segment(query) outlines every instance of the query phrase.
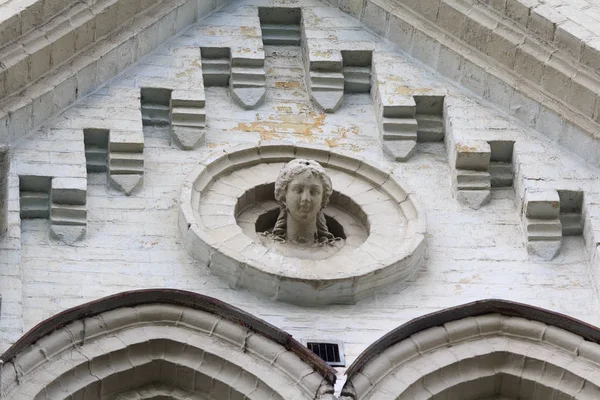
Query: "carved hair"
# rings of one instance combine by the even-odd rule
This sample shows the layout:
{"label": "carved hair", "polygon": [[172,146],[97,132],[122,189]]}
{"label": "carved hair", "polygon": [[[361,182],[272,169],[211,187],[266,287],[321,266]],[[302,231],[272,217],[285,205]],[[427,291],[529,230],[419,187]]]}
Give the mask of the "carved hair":
{"label": "carved hair", "polygon": [[334,237],[327,228],[325,216],[322,210],[328,205],[333,190],[331,181],[324,168],[317,162],[313,160],[301,159],[294,159],[285,165],[280,172],[275,184],[275,199],[280,205],[280,212],[277,221],[273,230],[273,235],[277,237],[286,238],[287,224],[286,196],[288,184],[298,175],[308,171],[319,179],[323,186],[323,195],[321,205],[321,209],[317,215],[317,231],[318,241],[322,241],[334,239]]}

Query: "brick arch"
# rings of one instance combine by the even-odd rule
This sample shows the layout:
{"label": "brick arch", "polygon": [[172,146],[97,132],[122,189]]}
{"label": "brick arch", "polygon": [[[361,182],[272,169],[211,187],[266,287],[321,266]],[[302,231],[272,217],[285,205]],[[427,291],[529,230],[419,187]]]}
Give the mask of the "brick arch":
{"label": "brick arch", "polygon": [[0,386],[2,398],[44,400],[49,399],[122,400],[191,399],[195,400],[238,399],[261,400],[316,399],[332,393],[336,372],[286,333],[240,310],[212,298],[178,290],[142,290],[115,295],[65,311],[37,325],[3,355]]}
{"label": "brick arch", "polygon": [[551,398],[600,399],[600,329],[559,314],[522,304],[498,300],[485,300],[449,309],[418,318],[394,330],[369,347],[347,371],[348,379],[342,391],[342,400],[427,399],[468,400],[486,400],[499,398],[509,400],[543,400]]}

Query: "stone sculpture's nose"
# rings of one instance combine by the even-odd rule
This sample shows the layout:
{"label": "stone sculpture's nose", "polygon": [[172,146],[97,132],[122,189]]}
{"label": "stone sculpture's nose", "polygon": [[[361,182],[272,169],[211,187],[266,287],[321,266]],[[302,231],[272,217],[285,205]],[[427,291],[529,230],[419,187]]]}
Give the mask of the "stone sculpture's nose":
{"label": "stone sculpture's nose", "polygon": [[310,201],[310,194],[309,190],[306,189],[302,191],[301,196],[301,201],[302,203],[306,203],[306,202]]}

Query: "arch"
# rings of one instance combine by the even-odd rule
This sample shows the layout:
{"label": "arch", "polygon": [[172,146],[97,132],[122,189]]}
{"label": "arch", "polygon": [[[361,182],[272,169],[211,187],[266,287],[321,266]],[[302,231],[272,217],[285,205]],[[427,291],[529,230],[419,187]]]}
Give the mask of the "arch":
{"label": "arch", "polygon": [[82,305],[61,313],[37,325],[0,357],[1,365],[0,387],[2,398],[37,400],[77,399],[94,400],[174,400],[189,399],[200,400],[233,399],[263,400],[316,399],[333,393],[335,371],[288,334],[238,309],[212,298],[185,291],[162,289],[154,289],[121,293]]}
{"label": "arch", "polygon": [[107,400],[209,400],[209,398],[201,394],[184,390],[165,384],[151,384],[126,392],[121,393],[116,396]]}
{"label": "arch", "polygon": [[403,400],[408,399],[483,400],[500,399],[505,400],[600,399],[600,329],[560,314],[523,304],[500,300],[484,300],[448,309],[421,317],[407,323],[387,334],[363,352],[347,371],[348,378],[342,390],[341,400]]}

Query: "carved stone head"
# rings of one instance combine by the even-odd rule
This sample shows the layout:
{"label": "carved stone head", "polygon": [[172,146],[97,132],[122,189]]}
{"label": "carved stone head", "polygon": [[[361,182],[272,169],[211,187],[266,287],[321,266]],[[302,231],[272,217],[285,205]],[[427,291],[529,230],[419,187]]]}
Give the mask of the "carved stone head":
{"label": "carved stone head", "polygon": [[[332,193],[332,187],[331,180],[322,166],[317,162],[313,160],[301,159],[296,159],[291,161],[283,167],[275,183],[275,199],[283,206],[287,206],[288,210],[307,216],[313,213],[314,209],[318,211],[327,206],[330,197]],[[309,194],[308,199],[299,194]]]}
{"label": "carved stone head", "polygon": [[275,183],[275,199],[281,206],[281,211],[273,233],[277,236],[284,237],[292,241],[305,242],[318,241],[324,238],[331,240],[332,236],[328,231],[322,209],[328,205],[332,190],[332,183],[324,168],[316,161],[304,159],[296,159],[291,161],[283,167]]}

